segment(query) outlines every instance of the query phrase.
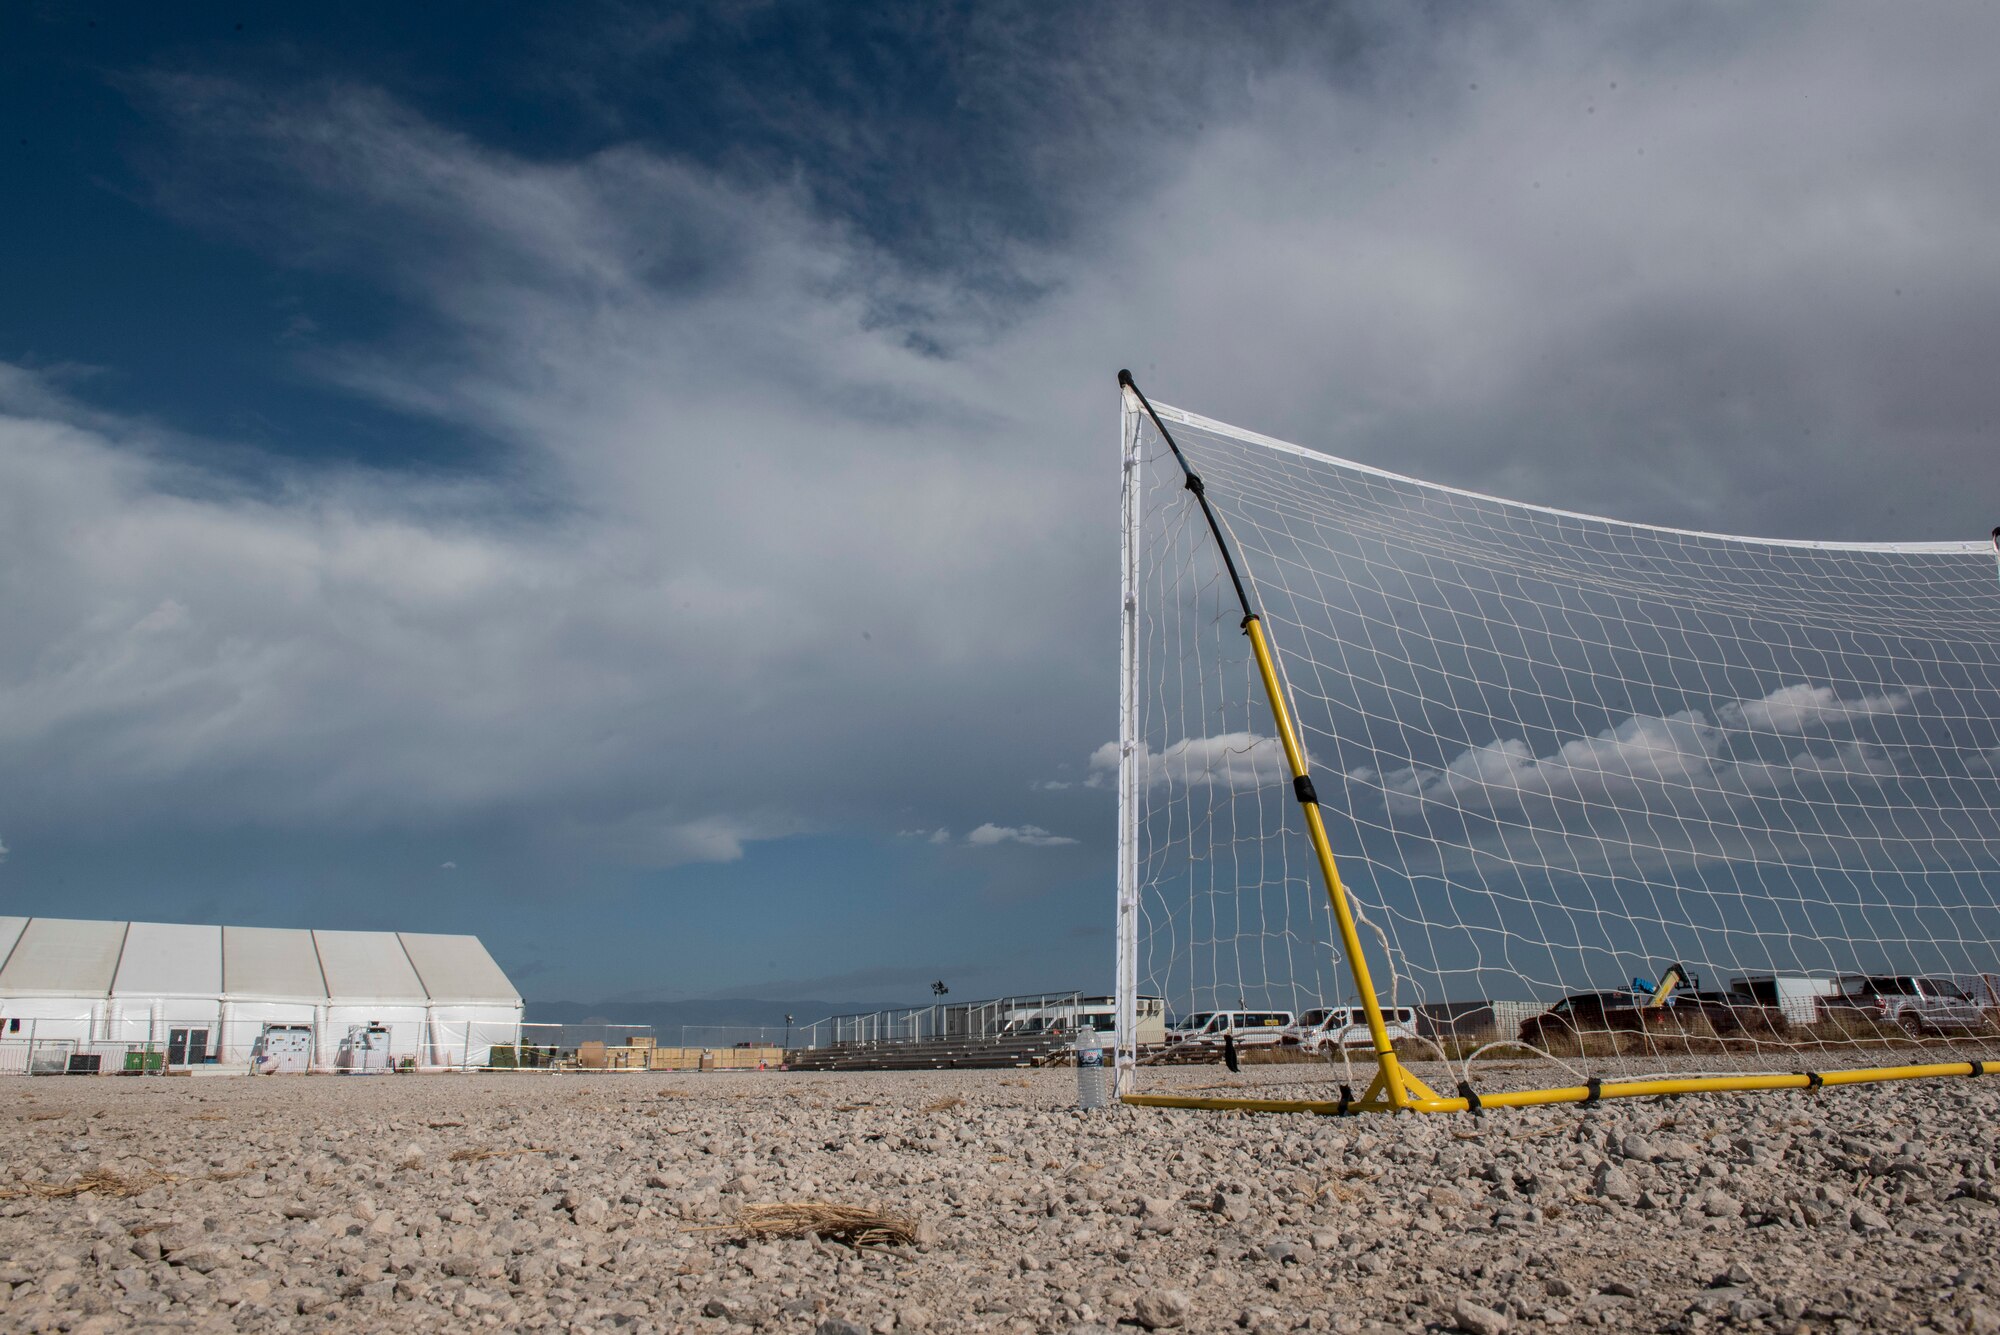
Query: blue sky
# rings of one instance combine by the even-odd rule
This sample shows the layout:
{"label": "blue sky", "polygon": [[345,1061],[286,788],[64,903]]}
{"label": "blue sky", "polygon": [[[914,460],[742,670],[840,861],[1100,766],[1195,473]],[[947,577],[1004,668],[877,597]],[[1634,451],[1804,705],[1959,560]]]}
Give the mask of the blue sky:
{"label": "blue sky", "polygon": [[533,998],[914,997],[941,975],[961,994],[1108,983],[1112,804],[1078,780],[1115,727],[1115,371],[1129,364],[1157,398],[1402,471],[1578,509],[1729,531],[1846,538],[1957,537],[1992,527],[1996,392],[1987,366],[2000,290],[1990,12],[1941,6],[1888,23],[1868,7],[1677,8],[1593,14],[1368,6],[771,6],[508,13],[468,5],[273,15],[16,6],[0,17],[0,106],[9,184],[0,249],[0,912],[478,931]]}

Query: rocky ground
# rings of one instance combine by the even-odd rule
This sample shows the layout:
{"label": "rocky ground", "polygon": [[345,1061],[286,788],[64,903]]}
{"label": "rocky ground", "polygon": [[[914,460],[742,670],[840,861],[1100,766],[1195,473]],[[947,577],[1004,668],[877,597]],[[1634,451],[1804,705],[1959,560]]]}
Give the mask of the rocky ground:
{"label": "rocky ground", "polygon": [[[0,1330],[102,1332],[144,1327],[299,1331],[480,1328],[790,1332],[1208,1330],[1785,1330],[2000,1331],[2000,1077],[1428,1118],[1329,1119],[1134,1109],[1077,1113],[1072,1071],[1019,1073],[9,1079],[0,1082]],[[861,1250],[818,1239],[743,1241],[732,1224],[744,1203],[809,1199],[881,1207],[916,1221],[913,1243]],[[1290,1085],[1297,1070],[1185,1068],[1148,1077],[1154,1086]]]}

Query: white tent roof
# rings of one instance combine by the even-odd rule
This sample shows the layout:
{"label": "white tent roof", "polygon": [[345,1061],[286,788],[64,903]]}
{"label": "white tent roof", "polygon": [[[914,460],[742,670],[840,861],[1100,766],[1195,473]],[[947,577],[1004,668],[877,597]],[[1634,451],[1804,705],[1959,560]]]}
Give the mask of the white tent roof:
{"label": "white tent roof", "polygon": [[235,996],[330,1001],[522,1005],[519,994],[477,937],[470,936],[94,921],[0,916],[0,996]]}
{"label": "white tent roof", "polygon": [[113,994],[215,996],[222,987],[222,935],[220,927],[136,922],[129,926],[111,990]]}
{"label": "white tent roof", "polygon": [[400,941],[418,975],[424,989],[432,1001],[521,1003],[511,983],[475,936],[401,933]]}
{"label": "white tent roof", "polygon": [[310,930],[224,926],[223,983],[228,993],[245,996],[325,998],[325,982]]}
{"label": "white tent roof", "polygon": [[4,966],[29,920],[22,916],[0,915],[0,969]]}
{"label": "white tent roof", "polygon": [[0,973],[0,995],[25,996],[109,995],[129,923],[117,922],[35,918],[28,921]]}
{"label": "white tent roof", "polygon": [[314,935],[330,998],[336,1001],[347,998],[422,1004],[429,999],[405,951],[392,932],[316,931]]}

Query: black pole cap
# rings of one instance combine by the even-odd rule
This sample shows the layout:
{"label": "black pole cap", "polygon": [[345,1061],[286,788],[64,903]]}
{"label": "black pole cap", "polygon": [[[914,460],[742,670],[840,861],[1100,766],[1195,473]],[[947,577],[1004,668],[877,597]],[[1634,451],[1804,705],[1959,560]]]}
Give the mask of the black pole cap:
{"label": "black pole cap", "polygon": [[[1121,387],[1136,388],[1133,378],[1129,369],[1121,369],[1118,373],[1118,382]],[[2000,530],[1996,530],[1996,534],[2000,534]]]}

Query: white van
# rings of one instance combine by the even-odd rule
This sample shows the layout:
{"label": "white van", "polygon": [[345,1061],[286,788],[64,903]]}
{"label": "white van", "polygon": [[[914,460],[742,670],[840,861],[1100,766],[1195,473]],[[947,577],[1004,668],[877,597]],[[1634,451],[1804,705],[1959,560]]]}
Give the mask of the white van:
{"label": "white van", "polygon": [[[1343,1048],[1370,1047],[1372,1043],[1364,1008],[1353,1006],[1326,1009],[1318,1025],[1310,1030],[1302,1030],[1298,1042],[1303,1051],[1317,1055],[1333,1052]],[[1386,1035],[1391,1041],[1415,1039],[1417,1033],[1417,1013],[1414,1007],[1390,1007],[1382,1011]]]}
{"label": "white van", "polygon": [[1307,1035],[1317,1030],[1337,1008],[1331,1007],[1316,1007],[1299,1013],[1295,1021],[1290,1025],[1286,1026],[1280,1040],[1284,1046],[1298,1046]]}
{"label": "white van", "polygon": [[1220,1047],[1228,1036],[1238,1046],[1279,1044],[1285,1027],[1294,1023],[1294,1014],[1289,1011],[1267,1010],[1198,1011],[1168,1033],[1168,1043],[1193,1043]]}
{"label": "white van", "polygon": [[[1112,1034],[1116,1027],[1115,999],[1111,997],[1081,997],[1074,1003],[1066,1002],[1042,1008],[1009,1011],[1003,1017],[1003,1034],[1023,1034],[1090,1029],[1103,1034]],[[1136,1040],[1137,1046],[1154,1046],[1166,1041],[1164,1018],[1165,1004],[1163,997],[1141,995],[1135,999]]]}

